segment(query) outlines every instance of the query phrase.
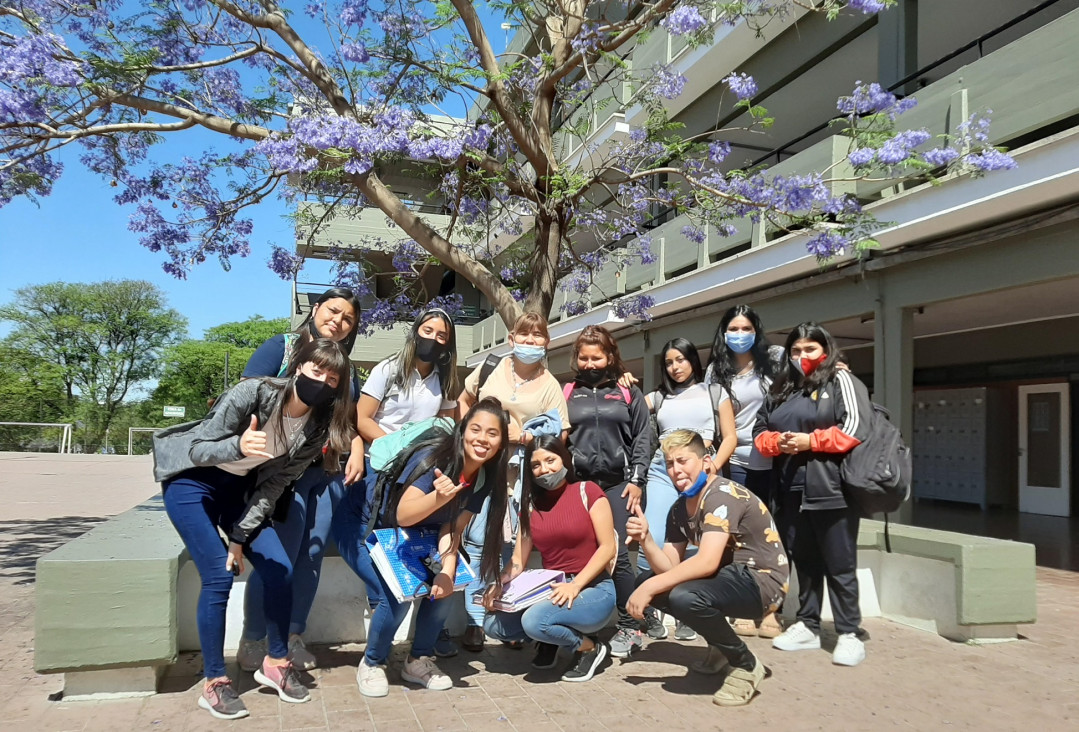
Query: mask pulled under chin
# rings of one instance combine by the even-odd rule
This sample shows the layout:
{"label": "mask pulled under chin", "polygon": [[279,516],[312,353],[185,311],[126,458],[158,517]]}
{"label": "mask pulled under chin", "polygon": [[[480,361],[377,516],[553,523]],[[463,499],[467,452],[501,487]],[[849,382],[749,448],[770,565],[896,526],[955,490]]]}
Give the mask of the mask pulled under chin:
{"label": "mask pulled under chin", "polygon": [[325,382],[314,379],[300,372],[296,377],[295,388],[297,398],[306,405],[312,408],[320,406],[334,399],[336,390]]}
{"label": "mask pulled under chin", "polygon": [[684,498],[691,498],[699,494],[707,484],[708,478],[706,471],[702,470],[693,484],[688,488],[681,492],[681,496]]}
{"label": "mask pulled under chin", "polygon": [[595,386],[607,379],[607,371],[604,369],[583,369],[578,372],[577,376],[577,380],[590,386]]}
{"label": "mask pulled under chin", "polygon": [[558,471],[533,477],[534,484],[546,491],[554,491],[561,487],[565,484],[568,472],[567,468],[563,467]]}

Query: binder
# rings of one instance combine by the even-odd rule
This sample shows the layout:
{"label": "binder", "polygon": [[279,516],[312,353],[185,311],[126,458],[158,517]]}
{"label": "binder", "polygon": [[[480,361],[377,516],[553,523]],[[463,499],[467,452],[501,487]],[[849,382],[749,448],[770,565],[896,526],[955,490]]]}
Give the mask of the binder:
{"label": "binder", "polygon": [[[441,566],[441,559],[438,550],[439,529],[435,528],[421,528],[375,529],[367,539],[370,554],[373,564],[399,603],[428,596],[435,573]],[[460,551],[457,560],[454,591],[462,589],[475,580],[475,574]]]}
{"label": "binder", "polygon": [[[538,603],[551,595],[553,584],[565,582],[565,575],[562,571],[539,569],[530,569],[524,571],[504,587],[502,597],[492,605],[495,610],[505,612],[518,612]],[[473,600],[478,604],[482,604],[483,590],[473,594]]]}

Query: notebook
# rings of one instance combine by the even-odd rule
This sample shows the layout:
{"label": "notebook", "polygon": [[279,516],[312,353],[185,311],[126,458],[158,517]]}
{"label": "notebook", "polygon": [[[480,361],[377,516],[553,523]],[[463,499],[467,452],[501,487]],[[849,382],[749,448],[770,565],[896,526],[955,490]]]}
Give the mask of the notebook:
{"label": "notebook", "polygon": [[[375,529],[367,540],[372,561],[376,569],[389,587],[398,602],[405,602],[430,595],[430,585],[435,573],[432,569],[442,567],[438,547],[438,528]],[[463,589],[475,579],[475,574],[463,556],[458,553],[454,590]]]}
{"label": "notebook", "polygon": [[[517,612],[525,609],[549,597],[552,591],[551,586],[556,583],[566,582],[564,572],[554,570],[530,569],[524,571],[503,588],[503,593],[500,599],[493,604],[493,609],[504,612]],[[482,604],[483,591],[474,593],[473,598],[476,603]]]}

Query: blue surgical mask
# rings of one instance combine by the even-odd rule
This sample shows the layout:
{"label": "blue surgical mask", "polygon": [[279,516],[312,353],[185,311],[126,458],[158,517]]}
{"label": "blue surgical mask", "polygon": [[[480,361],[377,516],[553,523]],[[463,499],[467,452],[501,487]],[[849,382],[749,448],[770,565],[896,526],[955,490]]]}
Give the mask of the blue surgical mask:
{"label": "blue surgical mask", "polygon": [[708,476],[706,471],[702,470],[693,485],[681,492],[681,496],[685,498],[691,498],[699,494],[707,484],[708,480]]}
{"label": "blue surgical mask", "polygon": [[545,347],[525,344],[515,344],[513,347],[514,356],[520,361],[525,364],[534,364],[540,361],[545,357],[547,352]]}
{"label": "blue surgical mask", "polygon": [[725,342],[730,349],[736,353],[740,354],[748,352],[752,347],[756,339],[756,334],[753,332],[743,332],[729,332],[725,333]]}

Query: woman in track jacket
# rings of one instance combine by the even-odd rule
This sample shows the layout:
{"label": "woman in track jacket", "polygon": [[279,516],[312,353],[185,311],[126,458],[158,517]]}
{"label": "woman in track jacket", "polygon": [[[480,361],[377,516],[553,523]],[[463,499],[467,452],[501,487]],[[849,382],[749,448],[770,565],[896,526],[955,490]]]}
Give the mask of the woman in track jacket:
{"label": "woman in track jacket", "polygon": [[856,666],[866,657],[861,636],[857,568],[858,509],[846,501],[840,477],[840,465],[845,454],[866,439],[872,407],[864,384],[847,371],[835,367],[839,350],[830,334],[816,323],[806,322],[793,329],[785,343],[786,368],[778,374],[755,424],[755,445],[764,456],[773,458],[780,511],[794,528],[792,557],[796,564],[799,587],[798,621],[772,642],[780,651],[820,649],[820,619],[823,585],[826,577],[838,638],[832,661],[838,665]]}

